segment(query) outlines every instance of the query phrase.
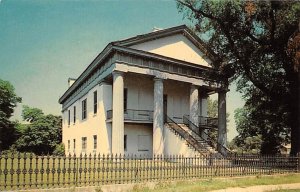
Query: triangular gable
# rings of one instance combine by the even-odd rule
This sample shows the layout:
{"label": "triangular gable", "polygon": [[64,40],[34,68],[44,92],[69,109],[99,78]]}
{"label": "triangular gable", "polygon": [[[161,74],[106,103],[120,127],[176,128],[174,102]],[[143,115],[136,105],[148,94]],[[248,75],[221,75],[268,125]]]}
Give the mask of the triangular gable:
{"label": "triangular gable", "polygon": [[195,35],[184,25],[180,26],[158,31],[142,35],[139,35],[135,37],[120,41],[114,43],[118,45],[125,46],[129,47],[134,49],[141,50],[165,56],[192,63],[197,64],[204,66],[210,66],[214,59],[214,56],[211,51],[205,48],[199,38]]}

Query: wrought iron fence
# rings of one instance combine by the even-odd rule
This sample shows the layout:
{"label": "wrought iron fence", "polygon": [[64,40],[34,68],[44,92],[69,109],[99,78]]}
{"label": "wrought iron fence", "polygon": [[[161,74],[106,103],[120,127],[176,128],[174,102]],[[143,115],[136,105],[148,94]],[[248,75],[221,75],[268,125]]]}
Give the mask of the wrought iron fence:
{"label": "wrought iron fence", "polygon": [[293,157],[285,156],[240,155],[232,155],[225,158],[210,156],[210,155],[198,157],[185,157],[177,155],[155,156],[149,157],[145,156],[127,155],[100,155],[61,156],[36,156],[32,154],[0,154],[0,190],[10,190],[40,188],[67,187],[74,186],[95,186],[109,184],[129,183],[155,181],[174,180],[181,179],[200,178],[225,177],[270,174],[279,174],[299,172],[299,164],[300,156]]}

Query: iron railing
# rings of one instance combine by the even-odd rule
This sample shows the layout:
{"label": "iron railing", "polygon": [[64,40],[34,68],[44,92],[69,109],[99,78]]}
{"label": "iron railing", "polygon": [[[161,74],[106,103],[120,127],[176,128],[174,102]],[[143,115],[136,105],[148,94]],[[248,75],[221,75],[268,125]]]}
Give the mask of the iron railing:
{"label": "iron railing", "polygon": [[[139,110],[131,109],[128,109],[124,110],[124,120],[127,121],[145,122],[153,122],[153,111],[147,110]],[[108,120],[112,119],[113,115],[112,110],[108,110],[107,113],[107,120]]]}
{"label": "iron railing", "polygon": [[213,148],[217,150],[218,150],[218,152],[225,156],[230,154],[231,152],[228,148],[224,146],[217,141],[204,131],[189,120],[188,116],[184,116],[183,119],[183,123],[187,126],[196,134],[202,139],[209,145]]}
{"label": "iron railing", "polygon": [[[199,127],[202,129],[214,129],[218,128],[218,118],[211,117],[205,116],[198,116]],[[189,118],[189,115],[183,115],[188,118]]]}
{"label": "iron railing", "polygon": [[159,156],[155,155],[151,156],[123,155],[84,155],[76,156],[36,156],[32,154],[0,154],[0,190],[3,191],[23,189],[50,188],[80,186],[99,186],[109,184],[114,184],[131,183],[157,181],[166,181],[182,179],[202,178],[244,176],[254,175],[295,173],[300,171],[299,163],[300,159],[299,155],[294,157],[284,156],[241,155],[232,155],[227,158],[210,156],[211,155],[203,156],[185,157],[178,155],[173,155]]}
{"label": "iron railing", "polygon": [[179,125],[173,120],[165,114],[165,123],[167,123],[172,129],[173,130],[184,139],[190,145],[197,151],[201,154],[203,154],[201,155],[209,153],[211,152],[207,149],[200,143],[190,134]]}
{"label": "iron railing", "polygon": [[199,118],[199,127],[208,128],[218,128],[218,118],[208,117],[202,116],[197,117]]}

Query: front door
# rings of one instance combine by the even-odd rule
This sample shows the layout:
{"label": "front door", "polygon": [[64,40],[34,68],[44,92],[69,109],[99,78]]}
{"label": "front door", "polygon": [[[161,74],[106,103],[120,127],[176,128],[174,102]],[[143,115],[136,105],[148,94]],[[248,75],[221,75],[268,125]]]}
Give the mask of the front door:
{"label": "front door", "polygon": [[164,120],[166,123],[166,115],[168,114],[167,111],[167,96],[165,93],[163,96],[163,106]]}

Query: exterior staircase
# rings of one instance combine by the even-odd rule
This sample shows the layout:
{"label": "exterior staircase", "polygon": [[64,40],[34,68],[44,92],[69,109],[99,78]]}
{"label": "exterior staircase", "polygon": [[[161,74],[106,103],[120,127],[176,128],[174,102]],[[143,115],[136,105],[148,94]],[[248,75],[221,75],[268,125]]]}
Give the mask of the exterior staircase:
{"label": "exterior staircase", "polygon": [[200,153],[202,155],[210,155],[214,154],[215,155],[219,153],[213,149],[207,142],[198,135],[190,130],[185,124],[178,124],[175,122],[170,118],[166,116],[165,121],[165,126],[172,130],[174,133],[178,135],[185,140],[188,146],[192,148],[196,151]]}
{"label": "exterior staircase", "polygon": [[211,153],[217,153],[217,151],[211,146],[206,142],[208,141],[206,141],[197,134],[190,129],[187,125],[183,124],[178,124],[179,126],[187,132],[200,144],[201,144],[202,147],[206,149]]}
{"label": "exterior staircase", "polygon": [[[200,131],[201,133],[200,128],[195,125],[191,122],[189,120],[187,117],[183,117],[184,123],[180,124],[179,124],[174,121],[169,117],[165,114],[165,125],[170,129],[176,134],[183,138],[186,142],[188,146],[199,152],[202,155],[211,155],[211,156],[216,158],[228,155],[231,152],[225,147],[220,145],[206,134],[204,133],[205,134],[205,138],[202,137]],[[223,154],[222,154],[217,151],[218,146],[223,151],[227,152]]]}

